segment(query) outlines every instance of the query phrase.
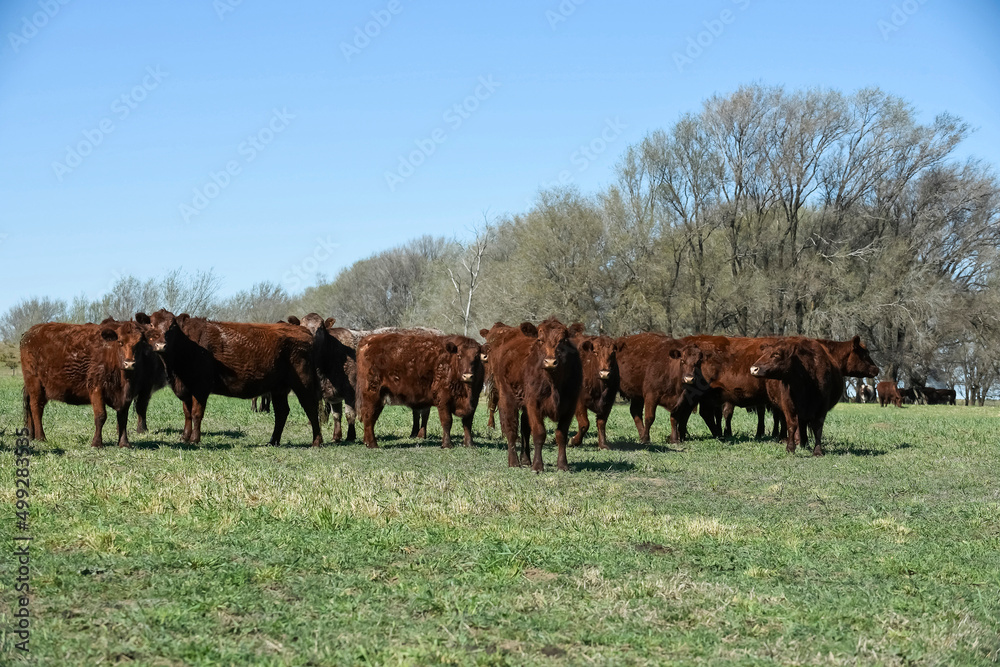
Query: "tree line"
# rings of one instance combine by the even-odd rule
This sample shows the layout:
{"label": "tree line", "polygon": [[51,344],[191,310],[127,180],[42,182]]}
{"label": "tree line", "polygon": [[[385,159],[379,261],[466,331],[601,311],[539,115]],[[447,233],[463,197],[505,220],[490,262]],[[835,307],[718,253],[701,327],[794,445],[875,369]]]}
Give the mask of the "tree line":
{"label": "tree line", "polygon": [[568,322],[581,321],[591,330],[615,336],[652,329],[674,336],[701,333],[745,336],[798,334],[826,338],[864,337],[887,378],[907,384],[962,385],[969,399],[980,404],[1000,385],[1000,312],[996,288],[1000,275],[1000,184],[989,163],[956,157],[957,146],[971,135],[968,125],[947,113],[921,124],[911,104],[874,87],[847,94],[833,90],[793,90],[756,84],[706,100],[700,109],[628,146],[615,165],[612,183],[595,194],[560,188],[542,191],[528,210],[481,221],[462,239],[422,237],[359,261],[295,296],[265,282],[222,303],[212,301],[214,276],[173,274],[161,282],[124,279],[98,302],[67,305],[38,299],[19,303],[0,320],[0,332],[8,341],[22,323],[43,317],[90,320],[131,315],[135,303],[241,321],[273,321],[293,311],[317,311],[353,328],[425,325],[472,334],[496,321],[540,320],[553,314]]}

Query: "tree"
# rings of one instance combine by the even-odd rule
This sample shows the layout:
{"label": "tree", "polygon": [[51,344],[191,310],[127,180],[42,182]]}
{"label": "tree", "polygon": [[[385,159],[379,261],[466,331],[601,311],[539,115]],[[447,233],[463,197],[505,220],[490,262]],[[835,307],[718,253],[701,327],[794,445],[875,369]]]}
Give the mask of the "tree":
{"label": "tree", "polygon": [[32,326],[39,323],[64,320],[67,313],[67,307],[64,301],[55,299],[33,297],[23,299],[10,308],[0,319],[0,339],[7,342],[17,344],[24,333]]}

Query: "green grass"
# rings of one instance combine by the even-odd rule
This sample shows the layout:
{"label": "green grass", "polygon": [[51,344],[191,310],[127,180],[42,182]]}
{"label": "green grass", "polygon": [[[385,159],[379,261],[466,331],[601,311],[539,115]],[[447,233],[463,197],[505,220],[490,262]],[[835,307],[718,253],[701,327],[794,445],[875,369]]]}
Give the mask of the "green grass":
{"label": "green grass", "polygon": [[[1000,412],[997,408],[838,406],[827,421],[827,457],[788,456],[780,444],[750,440],[756,418],[740,411],[734,429],[742,436],[724,444],[710,439],[700,419],[692,420],[694,439],[677,449],[664,445],[669,420],[660,412],[649,450],[634,445],[634,428],[625,408],[617,407],[609,423],[612,452],[596,452],[593,433],[582,448],[569,450],[572,473],[554,472],[555,451],[547,446],[545,473],[508,469],[499,434],[485,430],[485,414],[477,416],[477,449],[441,450],[436,416],[427,442],[409,440],[409,411],[390,407],[377,425],[382,448],[373,452],[357,444],[308,449],[309,428],[296,405],[281,448],[266,448],[272,416],[251,414],[248,401],[210,399],[201,446],[180,445],[181,409],[176,397],[164,390],[152,400],[149,436],[133,436],[133,450],[90,449],[92,418],[89,408],[51,404],[45,417],[49,442],[36,446],[32,462],[32,659],[36,664],[263,665],[801,664],[958,665],[996,662],[1000,645]],[[21,425],[19,380],[0,380],[0,428],[7,428],[0,454],[0,496],[5,510],[0,532],[7,546],[14,531],[12,430]],[[0,558],[0,626],[11,626],[13,564]],[[5,633],[0,662],[11,661],[12,637]]]}

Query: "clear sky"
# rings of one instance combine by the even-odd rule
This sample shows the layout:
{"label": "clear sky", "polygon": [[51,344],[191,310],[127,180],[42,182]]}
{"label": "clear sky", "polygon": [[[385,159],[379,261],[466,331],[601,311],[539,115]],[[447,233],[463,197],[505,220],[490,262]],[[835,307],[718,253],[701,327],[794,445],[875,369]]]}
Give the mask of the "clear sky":
{"label": "clear sky", "polygon": [[174,269],[212,269],[223,278],[222,297],[261,280],[277,281],[293,292],[367,255],[422,234],[461,236],[483,216],[523,211],[542,186],[567,176],[586,193],[612,182],[614,164],[626,145],[700,107],[705,98],[749,82],[853,91],[873,84],[911,101],[926,121],[947,110],[978,129],[960,151],[1000,166],[1000,3],[995,0],[841,0],[837,2],[568,0],[484,2],[257,0],[2,0],[0,9],[0,312],[27,295],[98,298],[122,273],[157,278]]}

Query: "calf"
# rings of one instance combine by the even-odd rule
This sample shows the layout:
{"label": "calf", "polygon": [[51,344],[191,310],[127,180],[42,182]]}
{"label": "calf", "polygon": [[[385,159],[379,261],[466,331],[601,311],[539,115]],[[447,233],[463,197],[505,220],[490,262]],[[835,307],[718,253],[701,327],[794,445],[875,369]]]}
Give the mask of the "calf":
{"label": "calf", "polygon": [[[579,353],[572,343],[568,329],[556,319],[549,318],[537,327],[527,321],[521,324],[517,332],[499,322],[486,336],[490,351],[489,359],[498,393],[501,428],[508,442],[508,467],[518,467],[531,463],[532,471],[543,471],[542,449],[546,436],[545,418],[556,421],[557,469],[569,470],[566,455],[567,433],[575,412],[580,391],[582,371]],[[519,413],[522,450],[519,458],[516,449]],[[534,458],[529,460],[529,432],[534,445]]]}
{"label": "calf", "polygon": [[812,429],[815,437],[814,456],[822,456],[822,433],[826,415],[839,401],[843,391],[843,376],[826,349],[819,341],[803,338],[782,340],[764,345],[761,356],[752,364],[749,371],[755,377],[768,379],[767,388],[769,399],[781,409],[787,423],[788,434],[787,451],[792,454],[799,443],[804,446],[808,443],[807,427]]}
{"label": "calf", "polygon": [[[141,346],[140,359],[144,371],[136,376],[135,403],[135,409],[137,417],[136,433],[141,434],[148,432],[147,417],[147,411],[152,394],[166,386],[167,382],[166,371],[162,361],[150,345]],[[147,336],[149,320],[145,319],[141,322],[134,320],[139,326],[140,330]],[[107,324],[118,325],[117,321],[110,317],[103,320],[101,324]]]}
{"label": "calf", "polygon": [[423,333],[396,332],[368,335],[360,342],[357,354],[357,410],[364,426],[364,443],[371,448],[377,447],[374,426],[386,403],[403,404],[415,410],[437,407],[443,430],[442,448],[451,448],[452,414],[462,417],[465,446],[472,446],[472,424],[483,383],[482,346],[472,339],[462,336],[440,336]]}
{"label": "calf", "polygon": [[881,408],[891,403],[897,407],[902,407],[903,396],[895,382],[891,381],[883,381],[876,384],[876,392]]}
{"label": "calf", "polygon": [[615,340],[607,336],[588,336],[583,334],[583,325],[578,323],[570,327],[572,341],[580,355],[582,367],[582,386],[576,410],[578,429],[569,446],[580,446],[589,428],[588,411],[593,411],[596,415],[599,449],[608,449],[606,442],[606,423],[620,388],[620,375],[617,361]]}
{"label": "calf", "polygon": [[91,404],[94,414],[95,432],[91,443],[93,447],[101,447],[103,426],[107,419],[106,405],[117,411],[118,446],[128,447],[127,428],[128,412],[139,388],[146,380],[145,376],[155,371],[148,364],[148,342],[136,322],[112,322],[99,325],[88,324],[80,325],[56,323],[39,324],[30,328],[21,339],[20,350],[24,381],[23,400],[26,427],[31,437],[39,441],[46,441],[42,417],[46,403],[53,400],[75,405]]}
{"label": "calf", "polygon": [[[312,446],[319,446],[322,442],[318,413],[319,405],[319,380],[315,366],[313,337],[301,327],[290,324],[256,324],[213,321],[160,310],[148,317],[150,341],[163,360],[173,391],[183,403],[185,419],[182,442],[200,443],[202,420],[209,395],[214,394],[249,399],[265,393],[271,393],[275,424],[269,444],[278,446],[289,413],[288,396],[290,391],[295,393],[312,427]],[[147,316],[139,312],[137,321]]]}
{"label": "calf", "polygon": [[701,375],[702,351],[695,345],[657,333],[641,333],[617,338],[615,345],[620,377],[620,393],[630,404],[630,412],[634,421],[642,444],[648,444],[657,406],[662,406],[670,412],[671,426],[670,443],[676,443],[686,438],[687,419],[704,391],[708,388]]}
{"label": "calf", "polygon": [[[485,374],[484,389],[487,396],[487,413],[488,417],[487,426],[490,430],[495,428],[495,420],[494,416],[499,406],[499,393],[495,382],[491,363],[485,362]],[[489,329],[481,329],[480,334],[492,349],[496,349],[503,342],[512,336],[521,335],[521,330],[498,321]]]}

